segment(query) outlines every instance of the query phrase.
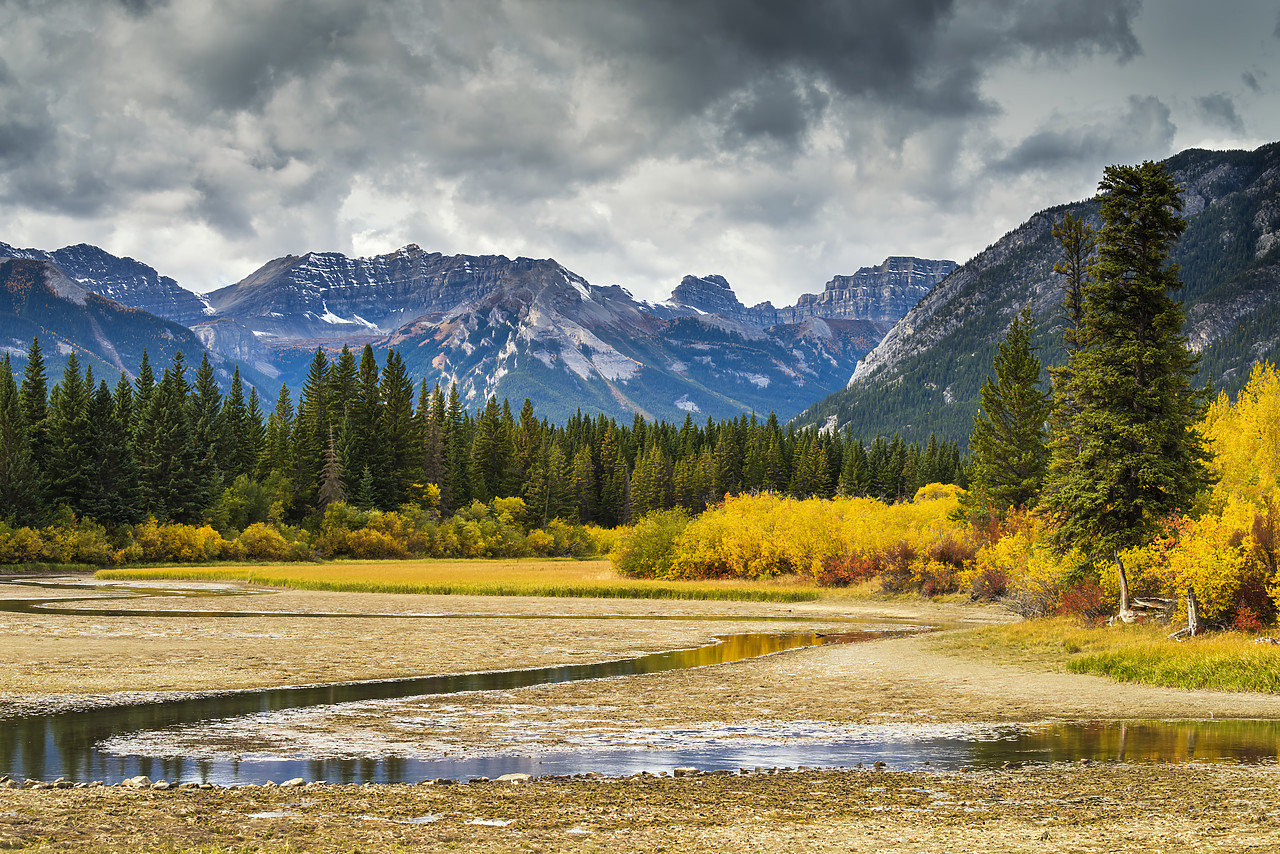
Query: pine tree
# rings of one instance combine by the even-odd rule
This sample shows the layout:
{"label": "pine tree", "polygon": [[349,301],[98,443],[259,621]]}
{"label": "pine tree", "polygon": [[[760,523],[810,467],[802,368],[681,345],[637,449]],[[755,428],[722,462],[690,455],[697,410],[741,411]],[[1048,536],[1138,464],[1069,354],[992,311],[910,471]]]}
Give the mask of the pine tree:
{"label": "pine tree", "polygon": [[77,353],[73,350],[69,355],[62,379],[53,398],[55,403],[48,416],[48,446],[45,470],[49,501],[66,503],[76,514],[85,514],[85,498],[90,492],[94,469],[100,449],[94,447],[89,422],[89,391],[86,387],[86,379],[81,373]]}
{"label": "pine tree", "polygon": [[32,457],[30,437],[18,387],[14,379],[10,358],[6,352],[0,367],[0,518],[16,524],[29,524],[35,522],[40,508],[41,492],[38,473]]}
{"label": "pine tree", "polygon": [[[96,451],[96,460],[90,474],[89,490],[82,502],[84,514],[107,526],[115,526],[138,523],[142,518],[138,487],[139,474],[133,451],[129,424],[121,419],[122,409],[103,380],[88,405],[90,444]],[[122,386],[127,390],[129,386],[126,379]]]}
{"label": "pine tree", "polygon": [[1050,423],[1051,437],[1051,461],[1061,467],[1078,452],[1080,443],[1071,426],[1078,409],[1072,399],[1071,360],[1084,342],[1084,311],[1085,289],[1089,279],[1089,270],[1097,244],[1097,234],[1084,219],[1073,218],[1068,212],[1061,224],[1053,226],[1053,236],[1060,244],[1061,254],[1052,270],[1063,277],[1063,294],[1062,306],[1066,321],[1062,337],[1068,364],[1049,368],[1054,397]]}
{"label": "pine tree", "polygon": [[258,460],[256,472],[258,481],[266,481],[273,473],[292,480],[295,467],[293,448],[294,410],[287,385],[283,383],[277,395],[275,408],[268,417],[263,438],[263,448]]}
{"label": "pine tree", "polygon": [[1013,319],[1004,341],[999,343],[993,366],[995,378],[988,377],[981,388],[982,409],[974,417],[970,440],[970,488],[962,500],[962,507],[975,524],[1004,517],[1011,509],[1028,508],[1036,504],[1046,475],[1048,457],[1047,436],[1044,425],[1050,411],[1049,395],[1040,388],[1041,365],[1031,344],[1032,322],[1029,308]]}
{"label": "pine tree", "polygon": [[249,414],[244,395],[243,386],[238,366],[234,367],[230,390],[223,407],[222,418],[222,437],[223,457],[219,462],[219,466],[228,482],[233,482],[238,475],[251,473],[256,459],[250,448],[250,437]]}
{"label": "pine tree", "polygon": [[504,432],[502,428],[500,408],[495,397],[491,396],[484,409],[476,419],[474,434],[470,451],[468,467],[473,498],[485,502],[499,496],[509,462]]}
{"label": "pine tree", "polygon": [[331,426],[326,450],[322,481],[319,496],[319,509],[322,515],[331,504],[346,501],[346,491],[341,476],[341,465],[338,456],[334,432]]}
{"label": "pine tree", "polygon": [[135,411],[140,414],[146,409],[151,395],[155,387],[155,377],[149,358],[148,352],[144,347],[135,385]]}
{"label": "pine tree", "polygon": [[223,483],[223,463],[229,455],[222,396],[206,351],[197,370],[194,384],[189,401],[191,426],[197,461],[196,477],[201,481],[202,494],[212,496],[221,494]]}
{"label": "pine tree", "polygon": [[197,454],[190,420],[188,402],[189,388],[185,378],[185,364],[181,351],[177,351],[170,366],[166,368],[160,382],[149,395],[145,412],[140,413],[135,441],[142,512],[163,521],[193,522],[198,520],[209,498],[202,492],[204,485],[196,475]]}
{"label": "pine tree", "polygon": [[839,482],[839,489],[842,496],[865,496],[867,489],[867,456],[866,451],[860,441],[855,440],[846,443],[846,448],[842,463]]}
{"label": "pine tree", "polygon": [[633,520],[639,520],[652,511],[666,509],[671,506],[672,474],[669,460],[659,443],[653,442],[637,463],[631,486],[631,510]]}
{"label": "pine tree", "polygon": [[446,417],[446,481],[442,490],[442,503],[447,513],[470,504],[472,497],[469,475],[469,466],[471,439],[456,383],[450,385]]}
{"label": "pine tree", "polygon": [[320,484],[329,429],[333,422],[330,417],[327,380],[328,361],[322,349],[318,346],[310,364],[298,404],[296,419],[293,429],[294,485],[301,507],[315,508]]}
{"label": "pine tree", "polygon": [[1191,386],[1197,363],[1182,332],[1184,312],[1169,292],[1181,286],[1177,264],[1168,263],[1172,247],[1185,228],[1180,191],[1163,166],[1148,161],[1140,166],[1108,166],[1099,185],[1103,226],[1099,233],[1097,257],[1084,290],[1082,332],[1078,350],[1070,356],[1066,395],[1075,408],[1068,425],[1079,444],[1075,454],[1056,457],[1045,501],[1060,521],[1058,537],[1063,546],[1078,545],[1095,556],[1113,556],[1125,548],[1147,542],[1172,510],[1188,506],[1208,481],[1207,454],[1197,428],[1206,395]]}
{"label": "pine tree", "polygon": [[42,487],[48,442],[48,392],[44,361],[38,339],[34,337],[28,355],[19,394],[29,443],[31,459],[37,474],[37,485]]}
{"label": "pine tree", "polygon": [[422,446],[413,415],[413,383],[403,360],[397,351],[389,350],[382,372],[379,387],[383,416],[383,441],[385,449],[383,482],[378,487],[383,508],[393,508],[407,501],[409,484],[414,482],[419,465],[418,449]]}
{"label": "pine tree", "polygon": [[424,406],[422,418],[425,422],[423,437],[422,482],[442,487],[445,481],[445,462],[444,427],[445,411],[441,389],[437,383]]}
{"label": "pine tree", "polygon": [[573,490],[578,519],[584,523],[595,521],[598,487],[594,456],[590,444],[585,444],[573,455],[572,472]]}
{"label": "pine tree", "polygon": [[625,461],[620,452],[617,430],[611,421],[603,434],[600,455],[600,475],[601,481],[598,511],[600,524],[607,526],[613,526],[621,523],[623,519],[624,495],[624,483],[626,474]]}

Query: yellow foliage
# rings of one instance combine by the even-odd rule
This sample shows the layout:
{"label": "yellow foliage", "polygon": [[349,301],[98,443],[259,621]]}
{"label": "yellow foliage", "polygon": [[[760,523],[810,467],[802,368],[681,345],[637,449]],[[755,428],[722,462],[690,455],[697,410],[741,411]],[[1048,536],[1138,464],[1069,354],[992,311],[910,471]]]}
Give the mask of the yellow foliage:
{"label": "yellow foliage", "polygon": [[1061,555],[1049,543],[1044,519],[1020,517],[1012,520],[1011,530],[978,551],[973,572],[962,580],[969,585],[975,575],[1003,578],[1006,599],[1018,613],[1027,616],[1048,614],[1056,608],[1059,596],[1072,570],[1081,557],[1077,551]]}
{"label": "yellow foliage", "polygon": [[794,573],[816,579],[832,560],[852,555],[867,556],[883,553],[905,542],[922,555],[942,539],[963,538],[964,530],[946,518],[957,505],[956,490],[929,490],[919,502],[889,505],[871,498],[806,499],[785,498],[775,494],[727,496],[724,502],[693,519],[675,540],[670,568],[663,577],[738,577],[756,579]]}
{"label": "yellow foliage", "polygon": [[208,525],[198,527],[176,523],[160,525],[153,517],[134,527],[134,540],[141,549],[143,560],[150,562],[203,562],[212,560],[236,558],[241,556],[237,545],[224,539],[218,531]]}
{"label": "yellow foliage", "polygon": [[1221,497],[1232,494],[1259,500],[1280,484],[1280,373],[1271,362],[1257,362],[1253,366],[1248,383],[1233,403],[1223,391],[1208,409],[1202,428],[1213,456],[1212,467],[1220,479],[1214,493]]}

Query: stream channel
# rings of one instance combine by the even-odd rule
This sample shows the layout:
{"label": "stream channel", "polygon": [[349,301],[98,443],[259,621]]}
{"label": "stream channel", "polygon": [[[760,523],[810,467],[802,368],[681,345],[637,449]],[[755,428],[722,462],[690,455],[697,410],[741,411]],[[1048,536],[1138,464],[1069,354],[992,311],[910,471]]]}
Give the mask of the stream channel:
{"label": "stream channel", "polygon": [[[858,630],[834,635],[792,631],[725,635],[711,645],[600,663],[204,694],[132,704],[0,718],[0,774],[20,779],[117,782],[138,775],[164,780],[235,785],[300,778],[338,783],[388,783],[440,778],[460,780],[521,772],[537,776],[598,772],[609,776],[668,772],[689,765],[705,771],[810,767],[863,767],[882,761],[892,770],[947,770],[999,766],[1005,763],[1096,761],[1184,762],[1191,761],[1273,762],[1280,753],[1280,721],[1238,720],[1057,723],[1033,725],[928,725],[898,724],[840,727],[821,722],[761,722],[685,732],[668,729],[646,732],[646,737],[558,752],[539,752],[526,744],[498,745],[486,755],[442,758],[428,755],[386,755],[356,758],[259,753],[189,757],[143,755],[130,745],[178,728],[331,706],[466,692],[498,691],[583,680],[624,677],[719,664],[830,643],[865,642],[930,628],[923,626],[869,629],[861,622]],[[119,585],[58,584],[24,579],[9,583],[106,591],[110,593],[49,599],[0,599],[0,612],[38,612],[93,616],[263,616],[263,612],[76,608],[75,601],[170,596],[243,595],[233,588],[135,588]],[[270,616],[314,617],[318,614],[270,612]],[[412,615],[405,619],[448,619],[450,615]],[[585,619],[661,619],[612,615]],[[779,617],[790,624],[805,618]],[[501,620],[516,615],[486,615]]]}

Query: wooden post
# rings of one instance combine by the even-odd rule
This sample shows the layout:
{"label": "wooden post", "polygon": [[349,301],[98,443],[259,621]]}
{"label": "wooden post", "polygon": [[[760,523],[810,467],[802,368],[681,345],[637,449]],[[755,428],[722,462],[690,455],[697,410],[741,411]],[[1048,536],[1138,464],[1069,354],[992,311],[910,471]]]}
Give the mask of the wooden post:
{"label": "wooden post", "polygon": [[1126,623],[1132,623],[1136,621],[1136,615],[1130,606],[1128,585],[1126,572],[1117,550],[1113,554],[1118,569],[1120,597],[1120,607],[1118,615],[1119,620]]}

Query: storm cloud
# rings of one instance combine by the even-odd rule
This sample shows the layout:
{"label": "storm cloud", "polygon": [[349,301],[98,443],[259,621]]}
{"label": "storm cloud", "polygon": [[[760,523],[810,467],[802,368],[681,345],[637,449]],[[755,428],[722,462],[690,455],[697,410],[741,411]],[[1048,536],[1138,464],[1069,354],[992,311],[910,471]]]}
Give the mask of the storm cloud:
{"label": "storm cloud", "polygon": [[[1056,88],[1082,67],[1104,76],[1139,67],[1148,53],[1138,0],[820,0],[799,4],[774,0],[542,0],[372,0],[0,0],[0,241],[50,249],[85,240],[142,259],[198,291],[236,280],[275,256],[318,249],[371,255],[412,241],[439,251],[552,256],[600,284],[620,283],[645,296],[663,296],[687,272],[723,272],[746,298],[791,302],[795,294],[894,252],[963,259],[1000,235],[990,230],[1005,214],[1009,177],[1039,176],[1044,204],[1070,198],[1109,161],[1165,157],[1187,120],[1242,134],[1244,103],[1223,83],[1179,117],[1167,92],[1101,91],[1087,108],[1059,106],[1053,89],[1037,112],[1025,114],[999,81],[1040,74]],[[1259,97],[1243,61],[1228,71],[1238,91]],[[1006,212],[1017,222],[1033,210]]]}

